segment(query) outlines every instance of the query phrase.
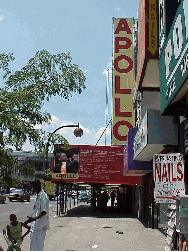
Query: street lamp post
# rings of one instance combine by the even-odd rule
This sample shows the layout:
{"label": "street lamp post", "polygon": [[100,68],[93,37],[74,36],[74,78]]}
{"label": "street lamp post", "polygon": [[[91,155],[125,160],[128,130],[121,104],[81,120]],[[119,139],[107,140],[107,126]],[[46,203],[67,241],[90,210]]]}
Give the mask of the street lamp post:
{"label": "street lamp post", "polygon": [[[47,167],[48,153],[48,149],[50,145],[49,142],[51,138],[51,136],[57,132],[59,130],[66,127],[75,127],[76,129],[74,131],[74,135],[77,137],[81,137],[83,135],[83,131],[80,127],[79,129],[79,121],[78,124],[74,125],[65,125],[61,126],[53,131],[54,132],[50,133],[47,143],[46,148],[46,158],[45,171],[47,174]],[[61,175],[61,188],[60,203],[60,207],[62,202],[63,201],[63,206],[64,204],[64,199],[62,200],[62,193],[63,195],[64,198],[64,191],[62,192],[62,173]],[[57,198],[57,216],[58,214],[58,196]],[[63,209],[60,210],[63,212]]]}
{"label": "street lamp post", "polygon": [[49,142],[51,138],[51,136],[57,132],[59,130],[66,127],[76,127],[75,131],[74,129],[74,135],[77,137],[81,137],[83,135],[83,131],[80,127],[79,129],[79,121],[77,125],[65,125],[61,126],[53,131],[54,132],[50,133],[46,146],[46,154],[45,152],[46,156],[46,160],[45,171],[47,171],[47,165],[48,153],[48,149],[50,145]]}

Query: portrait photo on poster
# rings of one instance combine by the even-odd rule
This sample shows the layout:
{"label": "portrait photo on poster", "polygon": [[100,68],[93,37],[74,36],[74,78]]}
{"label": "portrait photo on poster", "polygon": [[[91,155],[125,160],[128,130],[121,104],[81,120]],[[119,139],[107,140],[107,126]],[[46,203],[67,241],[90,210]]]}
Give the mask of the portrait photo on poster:
{"label": "portrait photo on poster", "polygon": [[55,159],[55,165],[54,172],[57,173],[63,173],[61,174],[70,173],[76,173],[77,175],[78,171],[79,153],[79,148],[72,148],[72,147],[68,150],[66,150],[62,147],[59,152],[59,153],[56,154]]}

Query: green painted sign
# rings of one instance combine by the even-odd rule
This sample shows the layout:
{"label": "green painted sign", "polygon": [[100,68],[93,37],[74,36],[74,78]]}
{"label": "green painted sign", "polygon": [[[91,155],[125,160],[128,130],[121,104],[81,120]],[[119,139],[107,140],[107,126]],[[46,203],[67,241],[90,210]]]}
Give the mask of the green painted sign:
{"label": "green painted sign", "polygon": [[165,46],[162,53],[159,61],[160,79],[160,84],[161,106],[161,113],[163,113],[166,108],[170,103],[176,95],[184,83],[188,75],[188,9],[187,0],[182,0],[177,12],[173,23],[166,41]]}

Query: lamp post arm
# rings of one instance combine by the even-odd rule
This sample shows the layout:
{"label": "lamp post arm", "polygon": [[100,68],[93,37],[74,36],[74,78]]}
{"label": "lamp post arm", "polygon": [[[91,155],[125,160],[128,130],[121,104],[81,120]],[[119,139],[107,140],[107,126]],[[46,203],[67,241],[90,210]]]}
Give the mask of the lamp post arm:
{"label": "lamp post arm", "polygon": [[52,135],[62,128],[67,127],[78,127],[79,129],[79,121],[77,125],[67,125],[61,126],[53,131],[53,132],[49,134],[49,136],[46,147],[46,159],[48,159],[48,152],[49,142]]}
{"label": "lamp post arm", "polygon": [[69,125],[61,126],[53,131],[54,132],[50,133],[49,140],[47,141],[49,141],[52,134],[53,134],[60,129],[66,127],[78,127],[79,129],[79,123],[76,125]]}

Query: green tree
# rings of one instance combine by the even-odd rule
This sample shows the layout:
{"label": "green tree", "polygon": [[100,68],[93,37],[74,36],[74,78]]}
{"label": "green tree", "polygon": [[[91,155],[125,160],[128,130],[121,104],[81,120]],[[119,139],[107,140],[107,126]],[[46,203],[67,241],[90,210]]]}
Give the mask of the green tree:
{"label": "green tree", "polygon": [[19,178],[14,178],[8,175],[4,176],[0,179],[0,185],[5,186],[10,188],[13,187],[18,188],[22,188],[22,184]]}
{"label": "green tree", "polygon": [[44,171],[44,175],[47,181],[50,181],[52,178],[52,173],[50,169],[48,169]]}
{"label": "green tree", "polygon": [[4,87],[0,89],[0,160],[0,164],[2,164],[6,167],[15,160],[11,156],[11,151],[14,147],[20,151],[28,138],[30,142],[34,147],[36,152],[40,154],[44,154],[49,140],[49,145],[52,146],[55,142],[63,143],[68,147],[69,145],[67,140],[62,136],[58,134],[55,134],[49,138],[50,133],[40,129],[40,125],[45,124],[49,124],[51,121],[51,116],[48,112],[44,112],[42,109],[45,101],[49,101],[52,96],[59,96],[69,101],[69,99],[72,95],[75,92],[79,94],[85,89],[85,77],[78,65],[73,64],[70,53],[63,53],[55,55],[51,55],[48,51],[43,50],[37,52],[35,56],[29,60],[27,64],[21,69],[17,71],[11,70],[9,66],[15,59],[13,54],[0,54],[0,68],[4,73],[3,77],[4,81]]}
{"label": "green tree", "polygon": [[22,163],[19,168],[20,171],[24,178],[30,177],[34,177],[35,175],[35,171],[36,169],[34,165],[31,161],[27,161],[27,162]]}

